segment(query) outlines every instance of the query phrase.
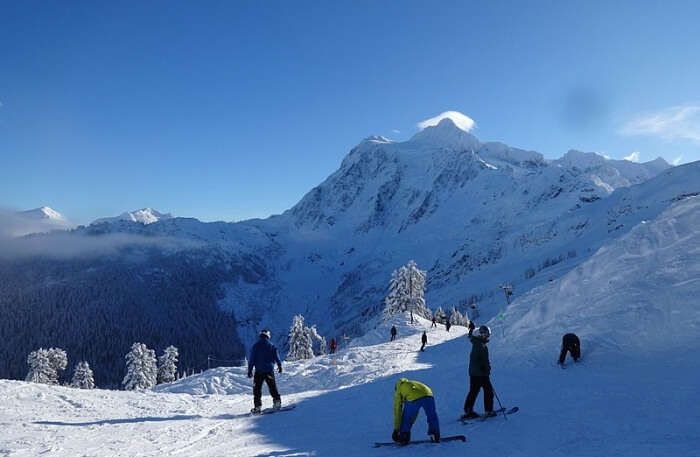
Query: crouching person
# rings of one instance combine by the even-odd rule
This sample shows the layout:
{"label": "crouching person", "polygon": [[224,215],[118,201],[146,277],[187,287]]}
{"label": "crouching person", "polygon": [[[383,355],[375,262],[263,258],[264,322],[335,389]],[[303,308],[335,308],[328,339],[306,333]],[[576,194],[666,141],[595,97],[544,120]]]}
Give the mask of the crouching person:
{"label": "crouching person", "polygon": [[434,442],[439,442],[440,438],[439,422],[436,410],[433,393],[429,387],[417,381],[409,380],[405,378],[401,378],[395,386],[394,405],[394,430],[392,434],[392,439],[401,444],[407,444],[410,440],[410,431],[412,426],[416,420],[421,408],[425,411],[427,417],[428,427],[428,433]]}

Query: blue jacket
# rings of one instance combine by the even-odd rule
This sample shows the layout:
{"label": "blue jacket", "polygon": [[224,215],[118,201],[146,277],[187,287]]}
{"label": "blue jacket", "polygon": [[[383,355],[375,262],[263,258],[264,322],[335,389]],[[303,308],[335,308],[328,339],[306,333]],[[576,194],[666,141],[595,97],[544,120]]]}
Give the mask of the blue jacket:
{"label": "blue jacket", "polygon": [[254,367],[256,373],[273,373],[275,362],[281,371],[281,362],[278,356],[276,347],[269,341],[267,337],[261,337],[251,348],[248,360],[248,374],[252,376],[253,368]]}

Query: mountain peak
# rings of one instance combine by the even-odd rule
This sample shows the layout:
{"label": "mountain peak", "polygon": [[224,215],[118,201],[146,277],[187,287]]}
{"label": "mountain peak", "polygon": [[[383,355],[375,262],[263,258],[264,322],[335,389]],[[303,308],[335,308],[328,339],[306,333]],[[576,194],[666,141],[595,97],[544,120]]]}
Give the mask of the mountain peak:
{"label": "mountain peak", "polygon": [[19,213],[21,216],[30,218],[35,219],[47,219],[59,222],[67,222],[66,217],[57,211],[47,206],[43,206],[32,210],[22,211]]}
{"label": "mountain peak", "polygon": [[174,218],[171,213],[162,213],[149,207],[135,210],[136,211],[125,212],[118,216],[114,217],[101,218],[92,222],[92,224],[107,223],[122,221],[126,221],[144,224],[147,225],[157,222],[161,220]]}
{"label": "mountain peak", "polygon": [[444,117],[434,125],[429,125],[412,137],[411,142],[427,144],[442,147],[448,147],[452,149],[467,150],[474,150],[479,148],[481,144],[479,140],[461,127],[450,117]]}

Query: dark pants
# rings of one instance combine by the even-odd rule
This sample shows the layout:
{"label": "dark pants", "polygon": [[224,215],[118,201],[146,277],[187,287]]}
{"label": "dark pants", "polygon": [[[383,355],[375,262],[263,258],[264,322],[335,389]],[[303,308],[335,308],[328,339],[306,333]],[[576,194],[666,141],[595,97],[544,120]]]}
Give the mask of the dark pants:
{"label": "dark pants", "polygon": [[275,380],[274,373],[270,372],[266,373],[259,373],[256,371],[254,378],[254,384],[253,388],[254,398],[254,406],[258,407],[262,405],[261,397],[262,393],[262,387],[263,381],[266,382],[271,396],[272,396],[273,400],[279,401],[280,397],[279,393],[277,389]]}
{"label": "dark pants", "polygon": [[426,342],[422,342],[422,346],[421,346],[420,350],[423,351],[426,345]]}
{"label": "dark pants", "polygon": [[486,412],[493,411],[493,407],[494,391],[488,376],[470,376],[470,390],[466,398],[464,406],[465,413],[469,411],[472,411],[477,397],[481,388],[484,390],[484,408]]}
{"label": "dark pants", "polygon": [[575,362],[580,358],[580,341],[576,335],[572,334],[565,334],[562,341],[562,346],[559,359],[559,363],[563,364],[565,360],[567,352],[570,352]]}
{"label": "dark pants", "polygon": [[394,340],[396,336],[396,334],[391,334],[391,340],[389,341],[394,341]]}

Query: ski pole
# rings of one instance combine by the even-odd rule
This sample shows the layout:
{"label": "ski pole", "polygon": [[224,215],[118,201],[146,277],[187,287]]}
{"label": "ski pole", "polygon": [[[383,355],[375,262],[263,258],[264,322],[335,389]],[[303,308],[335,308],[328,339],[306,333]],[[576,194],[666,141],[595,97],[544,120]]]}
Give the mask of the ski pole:
{"label": "ski pole", "polygon": [[505,409],[502,405],[502,404],[499,397],[498,396],[496,391],[495,388],[494,389],[492,384],[492,389],[497,400],[499,404],[499,406],[503,411],[503,415],[505,420],[507,421],[507,417]]}

